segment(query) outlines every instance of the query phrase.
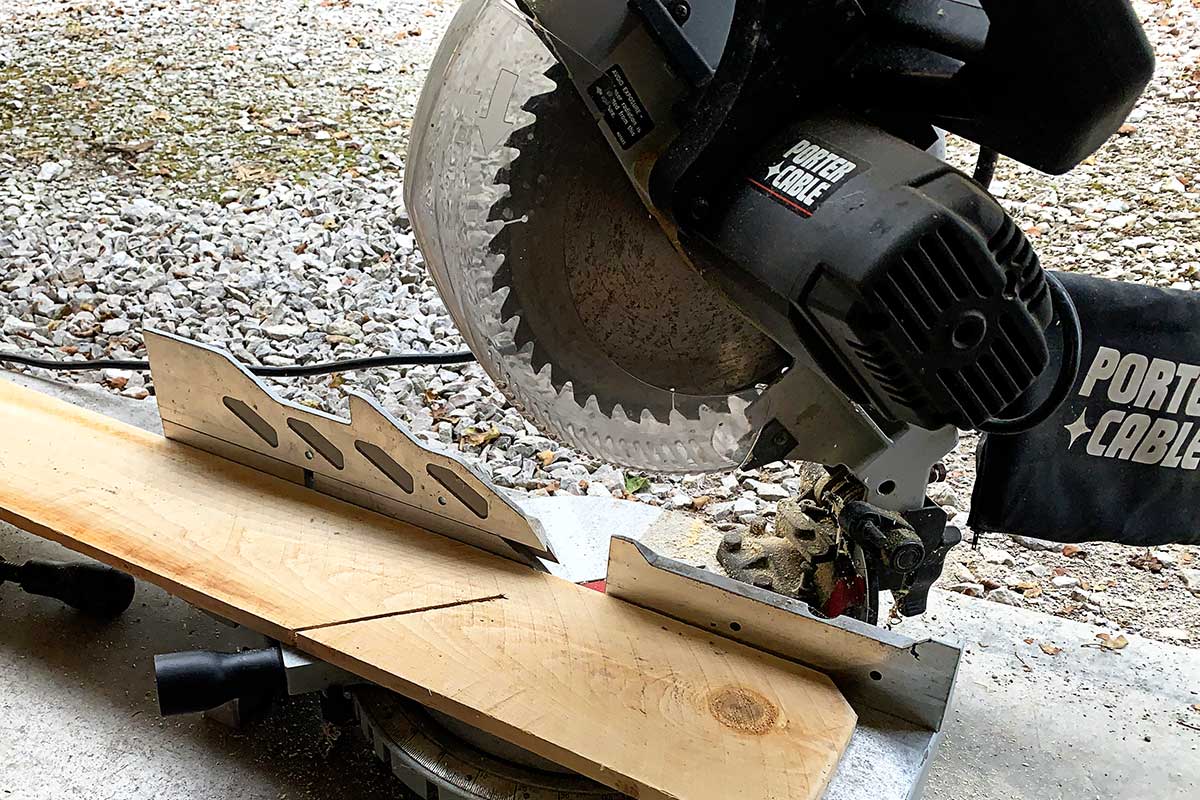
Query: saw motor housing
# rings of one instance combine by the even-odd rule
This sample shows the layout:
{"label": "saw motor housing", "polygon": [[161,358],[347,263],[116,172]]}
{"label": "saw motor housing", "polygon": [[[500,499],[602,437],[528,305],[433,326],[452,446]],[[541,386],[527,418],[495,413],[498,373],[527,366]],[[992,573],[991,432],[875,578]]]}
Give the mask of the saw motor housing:
{"label": "saw motor housing", "polygon": [[735,269],[744,272],[751,291],[765,291],[786,298],[789,318],[814,360],[851,397],[893,419],[931,430],[948,424],[970,430],[998,416],[1033,385],[1049,360],[1045,331],[1052,317],[1050,294],[1036,254],[1014,222],[983,188],[935,157],[875,127],[852,119],[822,116],[795,125],[750,159],[723,192],[715,193],[704,236]]}
{"label": "saw motor housing", "polygon": [[[1153,74],[1153,55],[1129,0],[1072,0],[1061,2],[978,0],[949,4],[915,0],[599,0],[583,10],[567,0],[522,0],[518,3],[565,66],[631,181],[687,261],[797,364],[810,367],[832,386],[795,402],[813,409],[838,407],[837,393],[867,412],[868,425],[847,424],[854,412],[833,413],[827,426],[870,453],[889,446],[904,425],[924,430],[1000,428],[1015,421],[1005,410],[1021,408],[1050,366],[1047,332],[1063,293],[1052,290],[1029,241],[984,187],[927,152],[945,128],[1046,172],[1066,172],[1093,152],[1119,127]],[[776,398],[770,411],[751,417],[760,430],[776,422],[798,446],[770,449],[770,455],[813,459],[830,448],[809,448],[777,411],[788,398]],[[1038,92],[1017,94],[1037,76]],[[912,490],[904,493],[910,508],[920,500]]]}

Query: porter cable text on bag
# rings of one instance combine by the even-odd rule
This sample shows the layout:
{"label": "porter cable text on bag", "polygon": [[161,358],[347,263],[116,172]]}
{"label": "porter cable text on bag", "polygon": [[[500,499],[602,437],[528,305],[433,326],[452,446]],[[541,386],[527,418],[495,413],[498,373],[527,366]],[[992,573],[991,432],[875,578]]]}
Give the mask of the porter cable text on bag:
{"label": "porter cable text on bag", "polygon": [[1121,407],[1102,411],[1086,407],[1075,421],[1065,427],[1070,435],[1069,449],[1086,436],[1086,452],[1089,456],[1125,460],[1171,468],[1194,470],[1200,467],[1200,431],[1195,420],[1200,420],[1200,366],[1130,352],[1124,354],[1112,348],[1100,346],[1081,384],[1078,396],[1104,398]]}

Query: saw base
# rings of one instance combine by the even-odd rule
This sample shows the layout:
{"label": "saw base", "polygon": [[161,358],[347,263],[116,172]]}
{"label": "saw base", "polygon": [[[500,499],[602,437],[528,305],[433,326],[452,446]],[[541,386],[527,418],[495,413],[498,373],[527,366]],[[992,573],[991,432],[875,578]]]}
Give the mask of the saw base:
{"label": "saw base", "polygon": [[408,789],[424,800],[611,800],[627,800],[625,796],[556,765],[538,756],[477,731],[461,731],[450,718],[441,717],[420,705],[378,687],[364,686],[352,690],[355,716],[362,732],[378,757]]}

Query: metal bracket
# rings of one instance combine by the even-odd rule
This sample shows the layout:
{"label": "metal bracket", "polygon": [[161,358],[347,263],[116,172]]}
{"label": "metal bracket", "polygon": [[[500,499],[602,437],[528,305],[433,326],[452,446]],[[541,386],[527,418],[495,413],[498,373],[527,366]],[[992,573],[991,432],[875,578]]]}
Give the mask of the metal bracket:
{"label": "metal bracket", "polygon": [[866,485],[868,501],[885,509],[901,511],[923,507],[931,467],[956,446],[959,434],[952,426],[932,431],[903,424],[885,431],[860,407],[835,390],[824,376],[811,368],[797,364],[747,407],[748,426],[744,434],[755,437],[745,466],[760,466],[776,460],[799,460],[847,467]]}
{"label": "metal bracket", "polygon": [[448,453],[434,451],[422,445],[372,398],[350,391],[350,421],[280,399],[225,351],[155,330],[144,331],[165,436],[338,498],[524,563],[536,565],[536,556],[555,561],[539,521],[528,516],[470,466]]}
{"label": "metal bracket", "polygon": [[622,537],[612,538],[606,592],[614,597],[829,674],[853,707],[865,707],[934,732],[940,730],[950,701],[962,650],[935,640],[917,641],[849,618],[825,619],[814,616],[804,603],[657,555],[641,543]]}

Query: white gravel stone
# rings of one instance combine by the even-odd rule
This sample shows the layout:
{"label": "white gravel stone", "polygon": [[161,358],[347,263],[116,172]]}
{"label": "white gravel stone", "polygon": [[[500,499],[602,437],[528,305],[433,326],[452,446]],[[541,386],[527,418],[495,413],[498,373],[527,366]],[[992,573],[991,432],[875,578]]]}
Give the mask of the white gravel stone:
{"label": "white gravel stone", "polygon": [[786,488],[779,484],[750,479],[746,483],[752,491],[763,500],[776,501],[790,497],[791,493]]}
{"label": "white gravel stone", "polygon": [[987,593],[986,598],[991,601],[1007,605],[1019,607],[1024,607],[1026,604],[1025,598],[1021,595],[1009,589],[1001,587],[993,590]]}
{"label": "white gravel stone", "polygon": [[1053,551],[1060,551],[1063,545],[1042,539],[1017,535],[1009,537],[1016,543],[1027,550],[1048,552]]}
{"label": "white gravel stone", "polygon": [[1005,551],[994,547],[980,547],[980,554],[985,561],[992,564],[998,564],[1008,566],[1015,566],[1015,560],[1012,555]]}
{"label": "white gravel stone", "polygon": [[37,176],[37,180],[42,181],[53,181],[62,175],[65,169],[62,164],[55,162],[46,162],[40,166]]}
{"label": "white gravel stone", "polygon": [[1189,591],[1196,592],[1200,592],[1200,569],[1185,569],[1181,570],[1181,576],[1185,586]]}

